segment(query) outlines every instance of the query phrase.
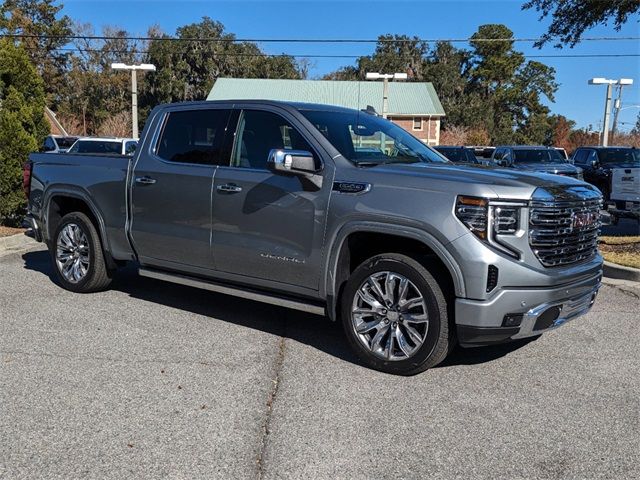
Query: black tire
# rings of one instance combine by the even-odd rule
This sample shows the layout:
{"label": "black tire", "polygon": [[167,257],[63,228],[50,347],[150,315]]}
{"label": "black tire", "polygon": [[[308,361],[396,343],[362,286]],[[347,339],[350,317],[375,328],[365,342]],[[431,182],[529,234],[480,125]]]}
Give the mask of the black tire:
{"label": "black tire", "polygon": [[[80,212],[73,212],[64,216],[56,228],[53,238],[51,240],[49,248],[54,268],[58,282],[62,287],[68,290],[79,293],[86,293],[100,291],[106,289],[111,282],[111,276],[112,272],[107,268],[102,247],[100,236],[98,232],[88,216]],[[72,224],[76,225],[86,237],[88,248],[88,255],[89,263],[84,276],[79,280],[75,282],[70,281],[66,278],[57,262],[57,245],[59,237],[65,227]]]}
{"label": "black tire", "polygon": [[[388,253],[373,256],[356,268],[348,280],[341,297],[341,319],[348,343],[365,365],[377,370],[398,375],[413,375],[424,371],[442,362],[448,355],[455,343],[455,337],[449,325],[446,299],[440,286],[427,269],[414,259],[404,255],[393,253]],[[396,360],[388,360],[373,353],[360,339],[353,326],[351,312],[355,296],[362,285],[370,276],[379,272],[392,272],[407,278],[421,294],[425,303],[429,321],[423,343],[407,358]]]}

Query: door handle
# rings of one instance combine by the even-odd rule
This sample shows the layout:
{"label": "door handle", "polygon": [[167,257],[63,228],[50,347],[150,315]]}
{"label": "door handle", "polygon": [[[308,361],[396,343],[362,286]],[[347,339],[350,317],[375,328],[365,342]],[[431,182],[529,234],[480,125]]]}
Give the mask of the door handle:
{"label": "door handle", "polygon": [[142,177],[136,177],[135,180],[136,183],[142,185],[151,185],[156,183],[156,180],[148,176],[144,176]]}
{"label": "door handle", "polygon": [[242,187],[238,186],[234,184],[223,184],[225,185],[221,185],[217,186],[217,190],[221,192],[228,193],[238,193],[242,191]]}

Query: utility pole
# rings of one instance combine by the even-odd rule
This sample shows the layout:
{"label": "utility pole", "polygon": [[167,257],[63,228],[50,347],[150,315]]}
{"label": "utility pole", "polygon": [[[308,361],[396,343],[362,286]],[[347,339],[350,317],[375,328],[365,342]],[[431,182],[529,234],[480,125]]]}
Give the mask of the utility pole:
{"label": "utility pole", "polygon": [[612,139],[614,138],[617,129],[618,117],[620,112],[622,108],[622,93],[624,84],[620,83],[618,86],[618,95],[615,101],[614,106],[614,114],[612,130]]}
{"label": "utility pole", "polygon": [[[599,77],[597,78],[592,78],[587,82],[591,85],[599,85],[606,84],[607,86],[605,105],[604,119],[603,124],[601,146],[608,146],[609,126],[612,94],[613,85],[618,85],[620,89],[618,100],[620,98],[622,86],[633,84],[633,80],[622,78],[617,80],[613,80]],[[619,109],[617,109],[614,119],[614,123],[613,134],[615,130]]]}
{"label": "utility pole", "polygon": [[156,69],[155,65],[151,64],[128,65],[123,63],[112,63],[111,68],[115,70],[131,70],[131,82],[132,112],[132,137],[136,139],[139,137],[138,130],[137,81],[137,70],[151,71],[155,71]]}

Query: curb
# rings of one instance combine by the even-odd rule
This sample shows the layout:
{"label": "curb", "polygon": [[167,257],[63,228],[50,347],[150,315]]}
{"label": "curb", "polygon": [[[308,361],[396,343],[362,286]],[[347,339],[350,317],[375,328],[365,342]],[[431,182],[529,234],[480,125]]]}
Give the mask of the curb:
{"label": "curb", "polygon": [[604,261],[603,271],[603,275],[608,278],[631,281],[636,282],[640,282],[640,269],[618,265],[610,262]]}
{"label": "curb", "polygon": [[0,237],[0,256],[4,253],[13,251],[29,246],[36,245],[39,243],[36,240],[30,237],[23,233],[13,235],[6,237]]}

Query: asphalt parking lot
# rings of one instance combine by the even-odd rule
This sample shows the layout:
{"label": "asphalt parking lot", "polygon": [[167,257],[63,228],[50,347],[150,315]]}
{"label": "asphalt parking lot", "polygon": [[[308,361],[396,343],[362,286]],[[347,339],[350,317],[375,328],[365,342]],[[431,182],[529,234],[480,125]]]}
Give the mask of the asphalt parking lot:
{"label": "asphalt parking lot", "polygon": [[349,351],[338,326],[322,318],[135,276],[133,269],[119,273],[111,291],[83,296],[62,290],[48,278],[52,272],[47,253],[40,247],[0,258],[0,479],[67,478],[506,478],[589,478],[640,479],[640,340],[638,295],[605,285],[591,313],[534,341],[498,347],[456,351],[444,365],[410,378],[395,377],[362,368]]}

